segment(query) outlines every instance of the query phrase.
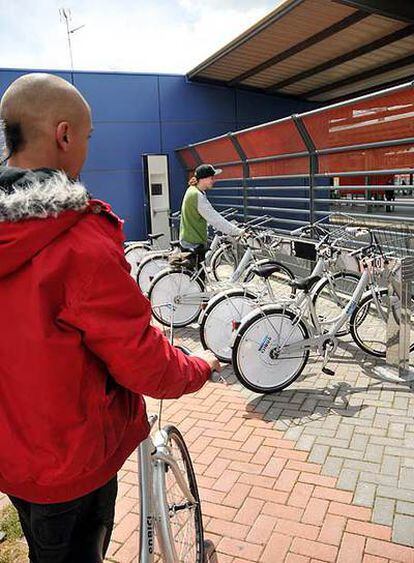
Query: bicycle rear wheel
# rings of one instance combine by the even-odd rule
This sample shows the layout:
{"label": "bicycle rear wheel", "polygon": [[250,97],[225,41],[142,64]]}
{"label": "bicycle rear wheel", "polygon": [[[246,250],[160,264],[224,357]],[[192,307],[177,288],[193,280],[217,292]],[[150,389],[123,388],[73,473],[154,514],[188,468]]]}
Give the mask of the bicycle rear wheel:
{"label": "bicycle rear wheel", "polygon": [[[164,531],[164,535],[170,538],[173,548],[180,563],[203,563],[204,557],[202,512],[196,479],[189,452],[182,435],[176,427],[171,425],[164,427],[163,432],[167,437],[167,445],[176,463],[186,485],[195,501],[189,499],[181,484],[177,480],[171,466],[164,462],[158,462],[157,471],[154,484],[159,511],[159,529]],[[155,561],[163,561],[159,542],[155,543]]]}
{"label": "bicycle rear wheel", "polygon": [[304,322],[293,312],[274,305],[266,305],[254,311],[245,318],[237,334],[233,347],[232,360],[235,373],[240,382],[249,389],[258,393],[271,393],[282,390],[298,378],[307,363],[309,355],[309,350],[306,345],[306,341],[309,337],[308,329]]}
{"label": "bicycle rear wheel", "polygon": [[203,299],[203,284],[198,278],[194,278],[194,274],[190,271],[170,268],[159,273],[152,282],[148,294],[148,298],[151,303],[153,316],[164,326],[183,327],[188,325],[197,320],[201,312]]}

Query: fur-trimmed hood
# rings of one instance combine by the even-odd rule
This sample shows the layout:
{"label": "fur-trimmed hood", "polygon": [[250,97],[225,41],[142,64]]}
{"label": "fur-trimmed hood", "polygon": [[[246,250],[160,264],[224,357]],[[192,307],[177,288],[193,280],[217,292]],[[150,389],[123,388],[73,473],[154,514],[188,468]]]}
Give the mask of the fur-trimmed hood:
{"label": "fur-trimmed hood", "polygon": [[45,169],[33,170],[24,170],[16,168],[7,167],[0,169],[0,277],[7,275],[23,265],[37,253],[65,231],[75,225],[83,216],[82,211],[87,209],[90,197],[84,186],[80,183],[71,181],[64,173],[54,170]]}
{"label": "fur-trimmed hood", "polygon": [[7,221],[13,222],[33,218],[57,217],[59,213],[69,210],[80,210],[85,209],[90,198],[86,189],[82,184],[72,181],[62,172],[47,169],[33,170],[23,170],[16,168],[6,168],[0,171],[0,222]]}

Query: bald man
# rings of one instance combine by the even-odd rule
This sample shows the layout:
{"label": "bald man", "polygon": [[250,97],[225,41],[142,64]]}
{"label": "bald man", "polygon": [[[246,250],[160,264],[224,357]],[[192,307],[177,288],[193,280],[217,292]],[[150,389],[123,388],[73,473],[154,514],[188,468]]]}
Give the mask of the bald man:
{"label": "bald man", "polygon": [[92,129],[90,108],[80,93],[63,79],[45,74],[29,74],[18,79],[6,91],[0,103],[0,111],[6,143],[4,157],[8,165],[0,168],[0,448],[0,490],[7,494],[17,509],[29,547],[31,563],[96,563],[102,561],[110,540],[117,487],[116,474],[127,458],[149,432],[143,395],[159,398],[174,398],[198,390],[220,364],[209,352],[190,358],[171,346],[161,333],[150,325],[150,307],[129,274],[129,267],[124,257],[122,223],[106,203],[91,199],[85,188],[77,179],[87,154],[88,140]]}

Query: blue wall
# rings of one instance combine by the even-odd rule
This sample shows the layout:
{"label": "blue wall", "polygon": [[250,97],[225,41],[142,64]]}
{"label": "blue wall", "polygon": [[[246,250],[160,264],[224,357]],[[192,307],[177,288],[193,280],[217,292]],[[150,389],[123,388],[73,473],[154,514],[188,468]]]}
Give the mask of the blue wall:
{"label": "blue wall", "polygon": [[[91,105],[93,117],[94,131],[90,144],[89,155],[82,174],[82,180],[96,197],[109,201],[116,212],[126,220],[125,229],[127,238],[134,239],[144,237],[146,232],[144,206],[143,177],[141,155],[147,153],[168,153],[170,166],[171,204],[173,210],[178,210],[185,187],[185,174],[174,152],[176,148],[221,134],[279,118],[297,112],[305,111],[314,106],[305,102],[212,85],[188,83],[184,76],[94,72],[74,72],[74,83]],[[0,69],[0,96],[12,81],[31,70]],[[67,72],[49,71],[69,80],[71,75]]]}

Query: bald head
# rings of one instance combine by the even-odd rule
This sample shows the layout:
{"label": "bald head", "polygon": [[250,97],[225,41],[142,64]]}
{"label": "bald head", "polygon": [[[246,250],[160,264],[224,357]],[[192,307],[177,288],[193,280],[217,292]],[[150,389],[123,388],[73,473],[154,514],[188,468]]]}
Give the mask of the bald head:
{"label": "bald head", "polygon": [[20,160],[24,153],[28,156],[36,154],[50,161],[48,167],[55,167],[61,161],[67,166],[69,153],[75,157],[73,150],[84,138],[89,136],[91,125],[90,108],[86,101],[76,88],[62,78],[47,74],[34,73],[22,76],[10,85],[3,96],[0,103],[0,117],[4,122],[7,147],[13,154],[12,158]]}

